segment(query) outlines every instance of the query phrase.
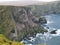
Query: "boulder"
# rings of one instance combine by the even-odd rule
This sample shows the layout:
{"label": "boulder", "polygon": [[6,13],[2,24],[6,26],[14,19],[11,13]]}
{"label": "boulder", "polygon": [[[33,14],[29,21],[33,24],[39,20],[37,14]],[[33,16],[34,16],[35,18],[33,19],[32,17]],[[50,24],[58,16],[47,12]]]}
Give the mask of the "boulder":
{"label": "boulder", "polygon": [[53,34],[56,34],[56,31],[58,30],[54,30],[49,33]]}

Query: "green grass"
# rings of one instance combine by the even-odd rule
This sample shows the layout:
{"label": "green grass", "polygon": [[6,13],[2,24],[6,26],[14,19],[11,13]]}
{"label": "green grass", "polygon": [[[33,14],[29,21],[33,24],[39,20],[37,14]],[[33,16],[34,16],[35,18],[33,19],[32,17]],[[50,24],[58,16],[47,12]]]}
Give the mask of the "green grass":
{"label": "green grass", "polygon": [[0,45],[24,45],[24,44],[16,41],[12,41],[7,39],[3,34],[0,34]]}

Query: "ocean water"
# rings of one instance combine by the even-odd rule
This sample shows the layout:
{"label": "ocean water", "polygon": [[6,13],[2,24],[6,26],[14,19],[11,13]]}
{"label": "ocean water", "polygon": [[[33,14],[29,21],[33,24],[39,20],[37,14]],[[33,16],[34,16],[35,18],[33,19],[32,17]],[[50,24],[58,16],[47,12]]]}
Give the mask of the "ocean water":
{"label": "ocean water", "polygon": [[57,30],[57,34],[56,35],[54,34],[50,35],[53,36],[52,38],[47,40],[46,44],[49,45],[60,45],[60,14],[55,14],[57,15],[46,15],[45,17],[47,21],[47,24],[44,25],[47,27],[49,27],[50,31],[55,30]]}
{"label": "ocean water", "polygon": [[[47,33],[41,34],[42,33],[37,33],[35,38],[32,37],[31,40],[26,39],[24,40],[26,44],[27,45],[35,45],[39,44],[40,45],[40,44],[47,45],[60,45],[60,14],[55,14],[57,15],[52,14],[54,15],[49,15],[43,16],[46,18],[47,22],[48,23],[43,25],[46,30],[46,26],[47,27],[49,27],[49,29],[47,29],[48,31]],[[53,30],[57,30],[56,33],[58,34],[50,34],[49,31],[52,31]]]}
{"label": "ocean water", "polygon": [[45,17],[47,21],[47,25],[46,23],[47,27],[51,28],[60,29],[60,15],[59,14],[57,15],[46,15]]}

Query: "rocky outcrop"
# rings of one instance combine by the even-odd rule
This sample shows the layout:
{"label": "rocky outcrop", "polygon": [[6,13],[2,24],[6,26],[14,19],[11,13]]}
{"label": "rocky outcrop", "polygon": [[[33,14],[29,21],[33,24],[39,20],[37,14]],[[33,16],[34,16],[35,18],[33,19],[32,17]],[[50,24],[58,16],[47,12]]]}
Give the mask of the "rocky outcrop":
{"label": "rocky outcrop", "polygon": [[54,30],[49,33],[53,34],[56,34],[56,31],[58,30]]}
{"label": "rocky outcrop", "polygon": [[[43,27],[39,26],[39,23],[42,24],[46,23],[46,20],[42,18],[37,18],[34,16],[33,15],[31,11],[31,8],[29,7],[12,7],[13,12],[12,10],[13,13],[13,17],[15,21],[16,29],[17,29],[16,32],[10,34],[11,39],[13,39],[13,37],[11,37],[11,34],[14,35],[14,33],[18,33],[17,34],[18,37],[17,37],[19,41],[26,37],[27,37],[27,38],[31,36],[34,37],[35,37],[36,33],[40,32],[43,33],[43,29],[44,31]],[[14,38],[16,39],[15,36]]]}
{"label": "rocky outcrop", "polygon": [[40,24],[46,24],[47,22],[47,20],[43,17],[38,17],[40,18],[35,17],[31,20],[35,23]]}
{"label": "rocky outcrop", "polygon": [[48,21],[44,18],[39,18],[39,23],[42,24],[46,24],[47,22]]}

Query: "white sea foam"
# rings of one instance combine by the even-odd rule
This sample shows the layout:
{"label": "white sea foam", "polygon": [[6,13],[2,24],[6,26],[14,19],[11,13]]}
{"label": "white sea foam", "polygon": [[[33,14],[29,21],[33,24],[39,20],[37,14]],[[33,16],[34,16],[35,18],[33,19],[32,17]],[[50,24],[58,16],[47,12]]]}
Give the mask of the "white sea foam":
{"label": "white sea foam", "polygon": [[56,32],[56,33],[60,34],[60,30],[59,28]]}
{"label": "white sea foam", "polygon": [[28,45],[34,45],[32,44],[25,44]]}
{"label": "white sea foam", "polygon": [[47,20],[47,24],[53,23],[53,21]]}
{"label": "white sea foam", "polygon": [[42,36],[44,34],[40,33],[38,33],[37,32],[36,37]]}
{"label": "white sea foam", "polygon": [[[54,29],[56,28],[51,29],[47,29],[46,27],[43,28],[48,30],[48,32],[43,34],[45,35],[44,36],[47,38],[52,39],[53,37],[60,36],[60,29]],[[56,33],[57,34],[51,34],[51,32],[50,34],[51,30],[57,30]]]}
{"label": "white sea foam", "polygon": [[[44,34],[40,33],[37,33],[35,38],[31,37],[28,38],[32,39],[28,41],[32,42],[35,42],[37,40],[34,40],[38,38],[36,37],[38,37],[43,40],[48,41],[46,40],[51,39],[56,36],[60,36],[60,29],[57,29],[56,33],[58,34],[52,34],[49,32],[46,33],[46,31]],[[23,40],[21,43],[26,42],[26,43],[28,42]],[[28,43],[27,45],[29,45]],[[32,45],[31,43],[30,45]],[[54,29],[55,31],[55,28]]]}
{"label": "white sea foam", "polygon": [[44,25],[48,25],[55,22],[48,20],[47,19],[47,24]]}
{"label": "white sea foam", "polygon": [[33,42],[34,40],[35,42],[35,38],[31,37],[28,37],[31,39],[29,41]]}

